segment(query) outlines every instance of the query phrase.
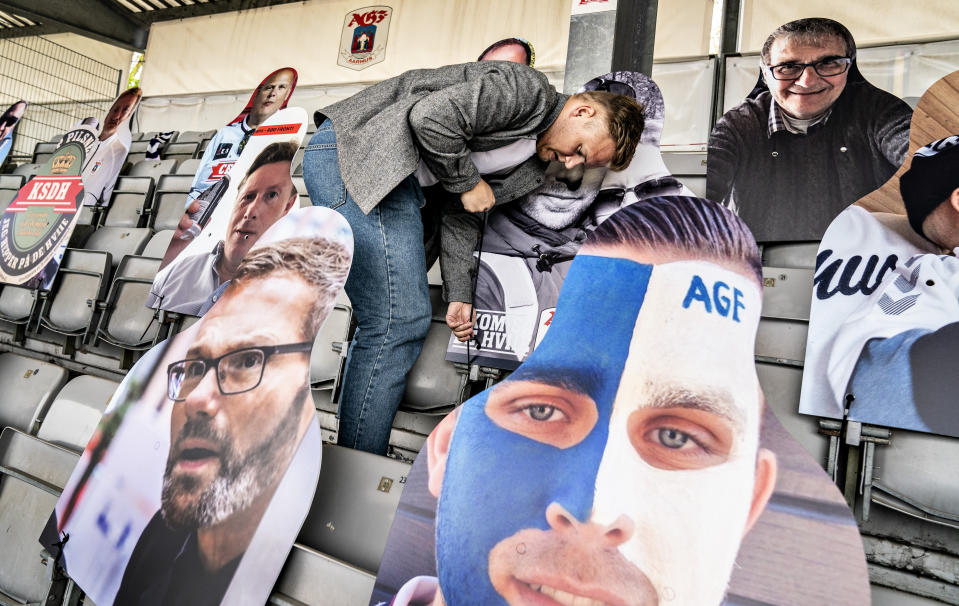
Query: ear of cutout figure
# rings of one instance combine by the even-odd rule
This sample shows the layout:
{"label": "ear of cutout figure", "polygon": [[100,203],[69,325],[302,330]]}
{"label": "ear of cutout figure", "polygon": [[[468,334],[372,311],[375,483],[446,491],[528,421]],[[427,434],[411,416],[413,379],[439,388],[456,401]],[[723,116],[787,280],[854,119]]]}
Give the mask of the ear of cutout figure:
{"label": "ear of cutout figure", "polygon": [[317,332],[332,308],[349,271],[353,242],[348,224],[335,210],[312,207],[294,210],[271,227],[245,257],[229,287],[200,321],[147,352],[122,381],[62,494],[40,541],[97,604],[265,603],[308,512],[319,476],[322,442],[310,388],[310,354]]}

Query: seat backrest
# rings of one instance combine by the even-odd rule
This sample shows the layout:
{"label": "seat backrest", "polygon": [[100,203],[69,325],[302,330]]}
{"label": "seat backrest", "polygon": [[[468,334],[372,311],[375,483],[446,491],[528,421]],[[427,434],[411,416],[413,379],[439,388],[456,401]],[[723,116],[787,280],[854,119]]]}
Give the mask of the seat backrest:
{"label": "seat backrest", "polygon": [[410,466],[402,461],[330,444],[323,444],[323,462],[313,504],[299,535],[297,542],[373,573],[377,571]]}
{"label": "seat backrest", "polygon": [[110,253],[114,268],[119,262],[125,255],[140,255],[153,233],[150,228],[122,227],[101,227],[92,233],[84,245],[84,250],[95,251],[105,251]]}
{"label": "seat backrest", "polygon": [[57,148],[59,144],[52,142],[42,142],[42,141],[35,144],[33,156],[33,162],[40,164],[44,162],[51,157],[53,153]]}
{"label": "seat backrest", "polygon": [[316,388],[327,387],[339,378],[343,357],[332,349],[333,342],[346,342],[348,335],[352,313],[349,308],[342,306],[335,306],[318,332],[311,355],[310,374],[310,384]]}
{"label": "seat backrest", "polygon": [[0,188],[0,214],[6,210],[16,197],[17,193],[17,190],[11,189],[6,189]]}
{"label": "seat backrest", "polygon": [[164,158],[174,158],[182,160],[185,159],[193,158],[197,151],[199,146],[199,144],[195,142],[190,142],[182,143],[178,142],[168,144],[164,150],[163,155]]}
{"label": "seat backrest", "polygon": [[763,291],[762,316],[766,317],[808,321],[811,303],[814,270],[777,267],[763,267]]}
{"label": "seat backrest", "polygon": [[134,141],[132,142],[129,150],[129,154],[145,154],[148,150],[150,142],[149,140],[143,140],[141,141]]}
{"label": "seat backrest", "polygon": [[81,375],[67,382],[56,396],[40,426],[37,436],[42,439],[77,452],[82,451],[93,434],[111,397],[118,387],[120,383],[89,375]]}
{"label": "seat backrest", "polygon": [[35,290],[28,288],[10,285],[4,285],[0,291],[0,318],[14,322],[28,319],[35,302],[36,297]]}
{"label": "seat backrest", "polygon": [[191,188],[193,180],[193,175],[171,174],[164,174],[159,179],[155,190],[156,194],[171,192],[181,192],[185,194],[189,192]]}
{"label": "seat backrest", "polygon": [[163,230],[155,232],[140,254],[145,257],[153,257],[160,258],[164,257],[165,253],[168,248],[175,230]]}
{"label": "seat backrest", "polygon": [[151,216],[152,226],[155,231],[172,230],[176,228],[184,213],[187,199],[185,192],[176,191],[174,192],[164,192],[158,191],[155,195]]}
{"label": "seat backrest", "polygon": [[119,346],[140,349],[151,345],[156,337],[159,327],[156,310],[144,306],[150,291],[153,279],[160,265],[161,259],[132,256],[126,256],[120,263],[108,300],[108,306],[101,326],[103,335],[111,342]]}
{"label": "seat backrest", "polygon": [[176,174],[181,175],[195,175],[199,167],[201,160],[196,158],[192,158],[181,161],[176,171]]}
{"label": "seat backrest", "polygon": [[165,174],[172,174],[177,164],[175,159],[169,160],[144,160],[134,163],[128,174],[129,176],[152,177],[155,183],[159,181],[160,177]]}
{"label": "seat backrest", "polygon": [[[43,315],[44,324],[57,331],[76,334],[85,331],[89,326],[94,310],[86,301],[104,300],[111,269],[111,255],[101,249],[97,251],[68,249],[65,254],[50,296],[50,301]],[[125,228],[100,228],[110,230],[116,230]]]}
{"label": "seat backrest", "polygon": [[0,405],[0,428],[10,426],[32,434],[35,430],[38,420],[42,418],[50,404],[68,378],[66,370],[49,363],[12,353],[2,353],[0,357],[0,387],[4,393],[2,405]]}
{"label": "seat backrest", "polygon": [[432,410],[451,407],[461,403],[464,385],[464,376],[458,373],[451,362],[446,361],[446,353],[451,333],[450,329],[444,322],[433,320],[419,357],[408,375],[403,400],[404,408],[420,411]]}
{"label": "seat backrest", "polygon": [[767,406],[773,411],[783,427],[792,435],[821,466],[825,467],[829,447],[828,438],[819,433],[818,419],[811,416],[798,414],[803,368],[796,366],[765,362],[756,362],[756,369],[758,378]]}
{"label": "seat backrest", "polygon": [[24,175],[16,174],[2,174],[0,177],[0,189],[18,191],[23,185],[25,181]]}
{"label": "seat backrest", "polygon": [[[303,545],[295,543],[274,588],[269,604],[295,604],[333,606],[350,606],[368,603],[375,584],[375,576],[371,573],[339,561]],[[316,579],[322,579],[323,583],[318,583]]]}
{"label": "seat backrest", "polygon": [[25,176],[25,180],[28,180],[34,176],[35,176],[41,164],[35,163],[26,163],[18,166],[12,171],[13,174]]}
{"label": "seat backrest", "polygon": [[144,213],[144,207],[147,202],[146,195],[140,192],[133,192],[115,191],[112,196],[103,225],[114,227],[135,227],[139,226]]}
{"label": "seat backrest", "polygon": [[765,266],[804,269],[815,269],[817,256],[820,242],[808,242],[764,243],[761,262]]}
{"label": "seat backrest", "polygon": [[183,131],[176,137],[175,142],[178,143],[195,143],[199,144],[204,138],[211,137],[216,131]]}
{"label": "seat backrest", "polygon": [[0,551],[0,592],[16,598],[14,602],[43,603],[49,588],[47,568],[40,556],[41,548],[38,539],[60,494],[80,456],[65,449],[11,429],[6,429],[0,436],[0,465],[30,479],[30,481],[0,471],[0,528],[4,529],[3,547]]}

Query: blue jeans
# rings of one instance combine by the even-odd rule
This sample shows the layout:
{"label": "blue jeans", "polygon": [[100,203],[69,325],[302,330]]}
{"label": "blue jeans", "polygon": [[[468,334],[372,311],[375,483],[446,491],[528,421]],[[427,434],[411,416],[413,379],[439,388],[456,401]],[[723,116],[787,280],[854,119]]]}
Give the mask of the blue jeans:
{"label": "blue jeans", "polygon": [[[339,172],[336,137],[330,122],[326,120],[312,137],[303,157],[303,176],[313,204],[334,209],[344,216],[353,230],[354,250],[352,265],[345,287],[358,322],[358,328],[350,348],[340,401],[338,444],[378,454],[386,454],[393,420],[404,393],[407,375],[418,357],[430,325],[431,309],[427,284],[422,222],[420,211],[423,195],[418,183],[412,176],[404,180],[367,215],[360,209],[347,191]],[[376,178],[376,167],[370,166],[370,178]]]}

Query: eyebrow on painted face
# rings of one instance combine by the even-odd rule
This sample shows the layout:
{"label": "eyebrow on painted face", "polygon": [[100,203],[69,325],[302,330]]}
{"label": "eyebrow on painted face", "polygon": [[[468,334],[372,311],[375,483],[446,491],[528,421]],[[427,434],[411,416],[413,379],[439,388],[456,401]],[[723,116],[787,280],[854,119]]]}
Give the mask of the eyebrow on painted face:
{"label": "eyebrow on painted face", "polygon": [[545,384],[585,396],[593,397],[600,385],[600,377],[594,368],[579,366],[547,366],[541,367],[527,363],[518,368],[503,383],[521,381]]}
{"label": "eyebrow on painted face", "polygon": [[666,385],[655,389],[647,401],[643,403],[642,408],[667,409],[681,408],[700,411],[718,416],[730,423],[737,434],[741,434],[745,429],[745,416],[742,410],[736,407],[734,398],[728,390],[721,388],[691,388],[679,385]]}

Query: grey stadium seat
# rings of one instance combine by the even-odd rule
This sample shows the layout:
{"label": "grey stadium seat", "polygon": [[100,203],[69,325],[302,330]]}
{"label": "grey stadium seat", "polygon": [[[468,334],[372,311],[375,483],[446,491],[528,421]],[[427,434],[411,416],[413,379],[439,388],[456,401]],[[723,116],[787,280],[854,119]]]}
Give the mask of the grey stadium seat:
{"label": "grey stadium seat", "polygon": [[96,309],[98,302],[103,301],[107,292],[111,270],[111,255],[107,252],[67,248],[49,294],[41,295],[40,325],[60,334],[85,337],[94,329],[98,313]]}
{"label": "grey stadium seat", "polygon": [[406,387],[401,408],[408,411],[419,412],[446,412],[461,403],[466,381],[466,377],[458,372],[453,364],[445,359],[451,331],[445,322],[445,304],[442,299],[442,288],[432,284],[429,288],[432,310],[432,322],[419,357],[408,375]]}
{"label": "grey stadium seat", "polygon": [[[310,375],[311,386],[315,389],[335,389],[342,372],[343,361],[348,343],[348,335],[353,311],[347,306],[337,304],[330,313],[317,335],[311,356]],[[334,347],[339,350],[335,352]]]}
{"label": "grey stadium seat", "polygon": [[815,269],[815,263],[820,242],[810,242],[768,243],[763,245],[762,258],[762,266],[777,267],[805,269]]}
{"label": "grey stadium seat", "polygon": [[[157,341],[160,325],[156,310],[145,306],[145,302],[162,259],[133,256],[125,256],[120,263],[106,299],[95,337],[126,349],[141,350],[149,348]],[[125,355],[124,368],[133,360]]]}
{"label": "grey stadium seat", "polygon": [[36,304],[38,300],[38,290],[29,288],[11,285],[3,285],[0,291],[0,320],[14,324],[16,328],[14,340],[18,342],[23,342],[26,330],[33,319],[33,315],[36,309]]}
{"label": "grey stadium seat", "polygon": [[144,160],[137,162],[133,165],[128,173],[129,176],[150,177],[154,178],[154,183],[158,183],[162,175],[174,173],[177,163],[175,159],[170,160]]}
{"label": "grey stadium seat", "polygon": [[374,574],[378,569],[399,500],[410,466],[398,460],[324,443],[321,472],[313,504],[297,540],[301,544]]}
{"label": "grey stadium seat", "polygon": [[13,200],[24,183],[25,179],[23,175],[11,174],[0,175],[0,214],[5,210]]}
{"label": "grey stadium seat", "polygon": [[153,190],[153,179],[148,177],[120,177],[115,185],[103,225],[115,227],[139,227],[144,226],[147,217],[145,210],[151,205]]}
{"label": "grey stadium seat", "polygon": [[89,375],[81,375],[71,380],[63,386],[50,406],[36,436],[46,441],[77,452],[82,451],[93,434],[102,417],[103,412],[119,385],[117,382]]}
{"label": "grey stadium seat", "polygon": [[184,212],[187,196],[191,188],[193,180],[193,175],[164,175],[158,183],[154,193],[154,197],[149,224],[156,231],[175,229]]}
{"label": "grey stadium seat", "polygon": [[87,240],[83,248],[90,251],[104,251],[110,253],[114,268],[118,264],[120,259],[127,255],[140,255],[154,232],[148,228],[110,227],[100,227]]}
{"label": "grey stadium seat", "polygon": [[56,142],[37,142],[34,148],[33,157],[33,163],[41,164],[50,158],[57,148],[59,144]]}
{"label": "grey stadium seat", "polygon": [[199,147],[198,143],[194,142],[180,143],[169,143],[164,150],[163,155],[164,159],[170,159],[183,160],[193,158],[197,153]]}
{"label": "grey stadium seat", "polygon": [[139,141],[133,141],[128,152],[128,155],[139,154],[144,154],[148,151],[149,143],[149,139]]}
{"label": "grey stadium seat", "polygon": [[704,198],[706,189],[706,152],[663,152],[662,157],[665,164],[670,173],[692,191],[695,196]]}
{"label": "grey stadium seat", "polygon": [[304,150],[303,148],[297,150],[291,163],[291,174],[295,176],[302,176],[303,172],[302,164],[303,160]]}
{"label": "grey stadium seat", "polygon": [[193,158],[181,161],[176,171],[176,174],[181,175],[195,175],[199,167],[201,159],[196,158]]}
{"label": "grey stadium seat", "polygon": [[38,539],[57,501],[60,494],[79,458],[78,454],[9,428],[0,433],[0,526],[3,530],[3,547],[0,551],[0,604],[45,604],[50,585],[48,572],[53,563],[41,557],[41,548]]}
{"label": "grey stadium seat", "polygon": [[20,175],[24,176],[26,182],[30,179],[35,176],[41,164],[31,163],[26,163],[18,166],[12,171],[12,174]]}
{"label": "grey stadium seat", "polygon": [[49,363],[12,353],[2,353],[0,357],[0,386],[4,394],[0,408],[0,428],[11,427],[30,433],[35,432],[53,399],[68,379],[66,370]]}
{"label": "grey stadium seat", "polygon": [[140,254],[146,257],[152,257],[163,258],[173,236],[174,230],[163,230],[155,233]]}
{"label": "grey stadium seat", "polygon": [[215,134],[216,130],[210,130],[206,131],[184,131],[179,133],[173,141],[179,143],[199,143],[206,139],[211,137]]}
{"label": "grey stadium seat", "polygon": [[[300,543],[295,543],[292,549],[267,604],[275,606],[299,606],[303,605],[348,606],[367,603],[372,592],[375,582],[375,575],[330,557]],[[322,584],[316,581],[322,579]]]}

